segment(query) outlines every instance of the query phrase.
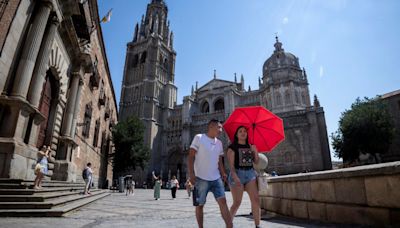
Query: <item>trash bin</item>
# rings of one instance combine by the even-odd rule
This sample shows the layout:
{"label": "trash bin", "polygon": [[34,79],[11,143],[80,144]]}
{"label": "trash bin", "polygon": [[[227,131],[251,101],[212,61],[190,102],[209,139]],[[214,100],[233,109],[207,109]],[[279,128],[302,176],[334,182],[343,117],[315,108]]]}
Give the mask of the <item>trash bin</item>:
{"label": "trash bin", "polygon": [[119,177],[119,192],[124,192],[125,187],[124,184],[124,177],[122,176],[123,177]]}

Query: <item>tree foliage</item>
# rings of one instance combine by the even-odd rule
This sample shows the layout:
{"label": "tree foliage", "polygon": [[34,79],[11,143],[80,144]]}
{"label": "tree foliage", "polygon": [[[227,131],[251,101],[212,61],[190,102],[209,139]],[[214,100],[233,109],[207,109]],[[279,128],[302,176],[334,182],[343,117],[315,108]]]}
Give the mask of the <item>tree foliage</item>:
{"label": "tree foliage", "polygon": [[392,141],[394,133],[394,129],[391,117],[388,111],[386,103],[378,97],[374,99],[364,98],[364,101],[357,98],[355,102],[351,105],[351,109],[344,112],[342,114],[339,121],[339,127],[337,131],[331,135],[332,141],[332,145],[335,151],[335,156],[341,158],[346,162],[352,162],[357,160],[360,154],[370,154],[376,156],[377,153],[383,153],[387,152]]}
{"label": "tree foliage", "polygon": [[114,163],[114,172],[122,172],[126,170],[132,169],[134,170],[138,167],[144,168],[147,163],[149,159],[150,149],[144,145],[144,131],[145,129],[143,123],[136,117],[131,117],[124,121],[120,122],[114,127],[112,131],[113,137],[113,142],[115,146]]}

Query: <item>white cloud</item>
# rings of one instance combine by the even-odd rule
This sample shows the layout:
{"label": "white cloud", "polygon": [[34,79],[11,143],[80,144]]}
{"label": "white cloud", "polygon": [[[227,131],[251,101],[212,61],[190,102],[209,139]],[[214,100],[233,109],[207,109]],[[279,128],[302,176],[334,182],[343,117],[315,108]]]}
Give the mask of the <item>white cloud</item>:
{"label": "white cloud", "polygon": [[284,17],[282,21],[283,24],[288,24],[289,22],[289,21],[288,17]]}
{"label": "white cloud", "polygon": [[324,70],[323,66],[320,66],[319,72],[319,76],[322,77],[323,77],[324,74]]}

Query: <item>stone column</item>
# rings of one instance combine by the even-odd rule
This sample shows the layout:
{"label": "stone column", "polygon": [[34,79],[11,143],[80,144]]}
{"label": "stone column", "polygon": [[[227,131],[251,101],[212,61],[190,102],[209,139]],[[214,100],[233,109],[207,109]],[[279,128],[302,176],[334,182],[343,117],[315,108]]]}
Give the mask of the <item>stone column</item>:
{"label": "stone column", "polygon": [[52,6],[50,2],[42,2],[39,6],[27,36],[20,61],[18,65],[17,71],[15,76],[14,83],[12,90],[11,95],[25,99],[27,95],[32,75],[37,57],[43,37],[46,26]]}
{"label": "stone column", "polygon": [[64,117],[62,129],[62,136],[67,136],[71,137],[70,132],[71,134],[71,129],[74,113],[75,104],[77,95],[78,88],[79,84],[80,76],[79,72],[73,72],[71,75],[71,88],[69,92],[69,98],[68,98],[65,112]]}
{"label": "stone column", "polygon": [[50,52],[51,48],[56,32],[57,28],[59,24],[58,20],[56,16],[54,16],[51,21],[50,25],[45,34],[43,43],[39,52],[38,59],[37,63],[35,67],[33,76],[30,89],[28,95],[28,99],[35,108],[39,108],[39,103],[41,96],[41,91],[43,88],[43,84],[45,81],[46,71],[49,59]]}
{"label": "stone column", "polygon": [[76,126],[79,113],[80,107],[80,103],[81,93],[83,85],[84,85],[83,80],[80,79],[79,82],[78,89],[76,97],[74,111],[72,123],[71,129],[71,133],[70,134],[72,138],[74,138],[76,130]]}

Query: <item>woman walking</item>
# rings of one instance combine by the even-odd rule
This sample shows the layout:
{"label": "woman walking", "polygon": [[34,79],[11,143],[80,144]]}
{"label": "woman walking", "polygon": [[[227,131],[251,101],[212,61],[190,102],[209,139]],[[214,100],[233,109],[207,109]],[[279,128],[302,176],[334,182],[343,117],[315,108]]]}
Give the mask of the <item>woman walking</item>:
{"label": "woman walking", "polygon": [[49,157],[50,147],[43,146],[41,150],[38,153],[39,158],[38,161],[37,165],[35,167],[35,173],[36,177],[34,181],[34,189],[39,189],[41,188],[41,184],[45,174],[46,176],[48,172],[48,160],[47,158]]}
{"label": "woman walking", "polygon": [[234,142],[229,146],[227,154],[230,168],[230,173],[228,179],[233,199],[233,203],[230,209],[230,213],[233,219],[241,203],[244,190],[248,193],[251,203],[252,212],[254,220],[255,226],[259,228],[260,220],[260,207],[258,191],[256,180],[256,173],[252,165],[258,163],[258,153],[255,145],[249,145],[248,140],[247,129],[243,126],[239,126],[236,131],[234,137]]}
{"label": "woman walking", "polygon": [[176,180],[176,176],[173,176],[170,182],[171,190],[172,199],[176,199],[176,192],[179,187],[179,183],[177,179]]}
{"label": "woman walking", "polygon": [[162,184],[162,182],[160,178],[160,176],[156,176],[154,172],[154,170],[152,173],[154,181],[155,181],[154,186],[154,196],[155,200],[159,200],[160,198],[160,192]]}

